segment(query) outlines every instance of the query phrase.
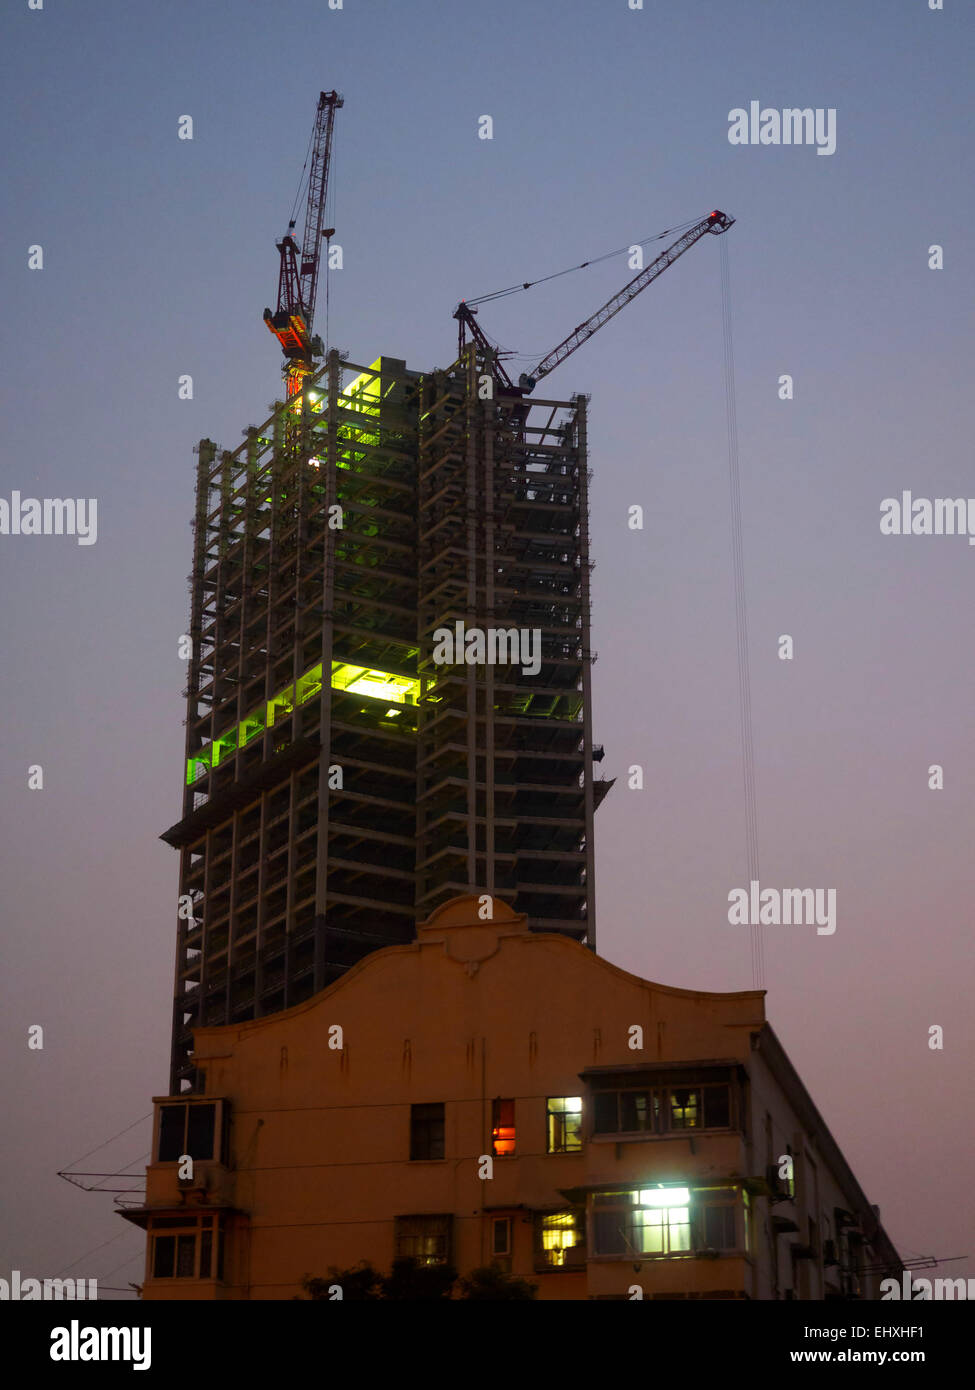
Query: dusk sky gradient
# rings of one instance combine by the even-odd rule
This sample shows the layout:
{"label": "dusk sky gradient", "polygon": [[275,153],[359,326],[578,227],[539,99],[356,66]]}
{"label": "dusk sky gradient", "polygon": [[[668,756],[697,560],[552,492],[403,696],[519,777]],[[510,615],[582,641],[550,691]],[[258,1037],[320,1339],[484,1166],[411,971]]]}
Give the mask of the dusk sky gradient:
{"label": "dusk sky gradient", "polygon": [[[79,1193],[55,1172],[138,1119],[167,1085],[179,861],[158,835],[180,817],[185,669],[176,652],[188,619],[196,442],[204,435],[233,450],[280,393],[279,349],[260,319],[276,295],[278,258],[321,88],[341,91],[330,189],[345,267],[330,274],[329,342],[367,364],[383,353],[424,371],[456,357],[456,301],[559,270],[720,208],[738,220],[726,238],[730,263],[762,886],[836,888],[838,929],[767,927],[767,1015],[900,1253],[967,1257],[938,1274],[975,1277],[975,1221],[971,1201],[975,776],[975,550],[962,538],[881,536],[880,503],[886,496],[973,497],[973,6],[954,0],[932,13],[924,0],[648,0],[640,12],[620,0],[348,0],[335,12],[324,1],[48,0],[38,13],[12,0],[2,15],[3,495],[98,498],[98,539],[0,536],[4,628],[0,752],[4,1210],[0,1273],[73,1274],[120,1287],[141,1278],[145,1236],[115,1215],[111,1197]],[[590,394],[594,734],[616,785],[595,817],[598,953],[635,974],[675,986],[730,992],[752,987],[748,928],[728,925],[728,892],[747,885],[718,242],[708,236],[553,375],[544,395]],[[622,256],[483,308],[480,323],[502,346],[540,357],[633,275]],[[755,99],[765,107],[836,107],[837,151],[730,145],[727,114]],[[80,1168],[144,1167],[149,1120]],[[44,790],[27,791],[27,766],[43,764]],[[27,1050],[31,1024],[44,1025],[44,1051]],[[944,765],[944,791],[927,789],[932,763]],[[780,374],[794,376],[795,400],[778,399]],[[795,660],[778,660],[778,637],[793,636]],[[30,245],[43,245],[44,270],[27,270]],[[193,116],[194,140],[176,139],[180,115]],[[644,790],[626,788],[630,765],[643,765]],[[476,138],[481,114],[493,116],[494,140]],[[931,244],[944,246],[944,270],[928,270]],[[646,511],[643,531],[626,526],[633,503]],[[194,400],[176,397],[183,373],[193,375]],[[930,1026],[944,1028],[944,1050],[928,1049]],[[323,286],[315,328],[325,336]]]}

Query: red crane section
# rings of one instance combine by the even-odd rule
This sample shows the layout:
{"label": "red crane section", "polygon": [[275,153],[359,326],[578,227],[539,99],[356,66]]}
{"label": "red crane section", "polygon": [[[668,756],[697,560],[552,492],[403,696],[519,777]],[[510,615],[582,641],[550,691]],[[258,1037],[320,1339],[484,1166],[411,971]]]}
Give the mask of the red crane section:
{"label": "red crane section", "polygon": [[288,234],[276,244],[280,257],[277,309],[274,313],[266,307],[263,317],[269,329],[279,340],[286,360],[284,369],[288,399],[300,392],[302,378],[313,370],[313,357],[322,353],[321,340],[312,334],[323,236],[330,237],[335,229],[323,227],[335,114],[345,101],[336,91],[320,93],[313,133],[303,236],[300,248],[294,236],[295,220],[289,223]]}

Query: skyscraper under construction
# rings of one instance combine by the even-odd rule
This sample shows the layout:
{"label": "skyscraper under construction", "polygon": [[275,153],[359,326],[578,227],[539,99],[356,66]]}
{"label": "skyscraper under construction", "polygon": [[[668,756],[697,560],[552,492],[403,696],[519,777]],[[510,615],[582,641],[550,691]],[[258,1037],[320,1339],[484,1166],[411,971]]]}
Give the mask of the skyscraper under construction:
{"label": "skyscraper under construction", "polygon": [[[413,939],[414,925],[447,898],[469,891],[501,895],[540,930],[563,932],[594,946],[593,812],[610,784],[595,778],[591,730],[586,401],[556,401],[508,388],[491,351],[479,336],[443,371],[416,373],[394,358],[355,367],[332,350],[321,370],[302,373],[287,400],[231,454],[201,440],[198,451],[183,815],[163,836],[181,855],[172,1068],[172,1092],[194,1085],[191,1027],[241,1021],[289,1007],[323,988],[372,950]],[[484,634],[487,646],[443,656],[445,635]]]}
{"label": "skyscraper under construction", "polygon": [[725,233],[735,220],[716,210],[691,225],[634,278],[515,383],[477,321],[475,301],[458,305],[458,357],[448,369],[421,373],[390,357],[359,367],[324,349],[312,331],[319,270],[333,230],[324,226],[332,135],[340,94],[320,92],[308,158],[306,215],[300,244],[293,219],[277,246],[280,257],[277,308],[263,317],[284,351],[285,398],[233,454],[201,440],[197,479],[183,816],[163,837],[182,854],[171,1079],[173,1093],[193,1086],[192,1027],[239,1022],[289,1007],[320,991],[372,950],[412,940],[415,924],[448,898],[471,892],[501,896],[537,930],[565,933],[594,948],[593,813],[611,784],[593,775],[603,751],[592,744],[586,399],[535,399],[536,385],[700,239]]}

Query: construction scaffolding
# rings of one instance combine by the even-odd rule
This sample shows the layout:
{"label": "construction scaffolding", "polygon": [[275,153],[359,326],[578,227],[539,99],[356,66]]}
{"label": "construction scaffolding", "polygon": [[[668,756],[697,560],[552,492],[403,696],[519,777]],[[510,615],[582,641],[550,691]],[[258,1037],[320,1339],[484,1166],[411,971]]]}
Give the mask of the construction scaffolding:
{"label": "construction scaffolding", "polygon": [[[242,1021],[294,1005],[329,984],[370,951],[413,939],[415,921],[458,892],[499,893],[540,930],[561,931],[594,946],[592,813],[610,784],[594,780],[591,742],[586,401],[541,401],[494,389],[482,347],[472,343],[450,369],[422,375],[387,357],[365,367],[341,361],[337,352],[231,454],[204,440],[199,444],[186,729],[186,776],[182,819],[162,836],[182,854],[173,1030],[172,1092],[193,1087],[192,1027]],[[497,633],[495,659],[440,660],[443,632]]]}

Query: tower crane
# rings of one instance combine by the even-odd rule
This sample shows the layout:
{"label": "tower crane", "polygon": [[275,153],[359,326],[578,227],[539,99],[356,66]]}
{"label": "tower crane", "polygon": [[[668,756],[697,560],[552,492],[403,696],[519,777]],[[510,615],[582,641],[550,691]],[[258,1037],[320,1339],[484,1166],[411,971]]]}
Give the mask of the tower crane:
{"label": "tower crane", "polygon": [[736,220],[716,209],[689,228],[604,305],[576,328],[529,371],[520,375],[517,387],[512,381],[476,320],[476,302],[462,301],[453,314],[459,323],[459,346],[463,352],[466,332],[489,357],[497,386],[505,394],[519,396],[530,394],[538,383],[576,350],[705,234],[720,235],[730,229]]}
{"label": "tower crane", "polygon": [[334,228],[323,228],[325,206],[335,113],[345,102],[336,91],[320,93],[313,132],[303,235],[300,248],[295,238],[295,219],[289,221],[287,234],[276,244],[280,257],[277,309],[265,308],[263,318],[269,329],[279,340],[285,357],[284,372],[288,399],[300,393],[303,377],[313,370],[313,358],[323,353],[322,339],[312,334],[322,240],[334,234]]}

